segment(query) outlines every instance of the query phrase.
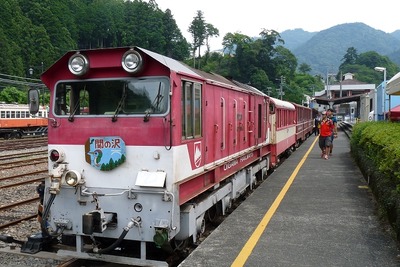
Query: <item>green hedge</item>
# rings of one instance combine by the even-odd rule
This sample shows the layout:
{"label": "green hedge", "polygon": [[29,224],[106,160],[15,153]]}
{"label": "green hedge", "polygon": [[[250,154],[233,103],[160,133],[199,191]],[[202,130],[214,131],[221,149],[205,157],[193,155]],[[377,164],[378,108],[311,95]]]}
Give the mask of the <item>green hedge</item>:
{"label": "green hedge", "polygon": [[370,187],[376,198],[383,213],[386,214],[397,235],[397,239],[400,240],[400,123],[378,122],[365,122],[354,125],[350,143],[352,155],[356,161],[368,182]]}

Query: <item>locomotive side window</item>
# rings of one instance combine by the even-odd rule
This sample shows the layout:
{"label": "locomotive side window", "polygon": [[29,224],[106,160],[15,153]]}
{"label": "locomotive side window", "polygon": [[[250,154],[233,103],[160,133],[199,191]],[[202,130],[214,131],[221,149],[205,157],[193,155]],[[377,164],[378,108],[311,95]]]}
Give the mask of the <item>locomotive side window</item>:
{"label": "locomotive side window", "polygon": [[56,92],[56,101],[54,111],[56,115],[64,115],[75,116],[84,115],[88,116],[93,115],[104,115],[108,116],[123,115],[135,115],[164,114],[168,111],[168,106],[169,83],[166,78],[144,78],[142,79],[137,79],[121,80],[64,82],[57,85]]}
{"label": "locomotive side window", "polygon": [[202,133],[202,124],[201,120],[202,108],[201,103],[202,97],[201,84],[187,81],[183,81],[182,84],[182,135],[182,139],[191,139],[197,137],[201,137]]}

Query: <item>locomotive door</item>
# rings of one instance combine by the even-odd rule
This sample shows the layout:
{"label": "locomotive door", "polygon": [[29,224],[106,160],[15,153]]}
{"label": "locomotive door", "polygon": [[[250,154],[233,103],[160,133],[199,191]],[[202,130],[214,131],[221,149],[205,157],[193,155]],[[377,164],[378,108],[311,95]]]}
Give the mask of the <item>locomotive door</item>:
{"label": "locomotive door", "polygon": [[253,145],[266,142],[268,137],[268,119],[267,102],[264,98],[252,95],[248,98],[250,99],[249,116],[249,146]]}
{"label": "locomotive door", "polygon": [[255,97],[252,95],[250,95],[249,98],[247,122],[248,143],[249,146],[251,146],[255,145],[256,141],[255,137],[256,131],[255,118],[256,108]]}
{"label": "locomotive door", "polygon": [[204,125],[205,143],[205,164],[213,162],[221,158],[222,156],[222,150],[226,144],[224,142],[225,140],[224,136],[225,132],[224,126],[223,124],[225,120],[225,113],[224,109],[225,101],[219,89],[215,87],[207,84],[208,90],[204,90],[205,94],[206,94],[205,99],[203,121]]}

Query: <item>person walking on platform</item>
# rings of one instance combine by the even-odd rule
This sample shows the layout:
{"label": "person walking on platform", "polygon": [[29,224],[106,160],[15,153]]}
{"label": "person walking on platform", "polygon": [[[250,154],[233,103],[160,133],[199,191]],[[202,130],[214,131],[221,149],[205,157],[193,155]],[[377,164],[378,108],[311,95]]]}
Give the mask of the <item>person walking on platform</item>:
{"label": "person walking on platform", "polygon": [[319,116],[320,115],[317,115],[314,120],[314,134],[315,136],[319,135],[320,121],[321,120]]}
{"label": "person walking on platform", "polygon": [[327,117],[327,113],[326,111],[322,111],[322,118],[320,124],[319,146],[322,152],[321,157],[327,160],[328,158],[328,154],[330,150],[331,141],[331,137],[334,126],[332,121],[331,119]]}
{"label": "person walking on platform", "polygon": [[329,156],[332,156],[333,148],[333,144],[334,138],[337,138],[338,131],[337,130],[337,120],[335,115],[334,117],[334,110],[331,108],[330,107],[327,111],[327,117],[332,120],[332,121],[334,125],[331,135],[331,143],[329,151]]}

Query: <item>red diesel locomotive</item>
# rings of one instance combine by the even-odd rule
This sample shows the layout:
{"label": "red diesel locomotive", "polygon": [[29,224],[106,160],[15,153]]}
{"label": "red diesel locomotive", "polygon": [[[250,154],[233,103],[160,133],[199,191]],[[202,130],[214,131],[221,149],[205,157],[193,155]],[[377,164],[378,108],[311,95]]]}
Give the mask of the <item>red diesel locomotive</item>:
{"label": "red diesel locomotive", "polygon": [[[206,221],[214,219],[212,214],[224,214],[234,200],[264,178],[268,170],[276,165],[283,154],[294,149],[298,143],[312,133],[311,109],[269,97],[255,88],[213,73],[208,73],[195,69],[175,60],[139,47],[118,48],[74,51],[68,52],[42,75],[42,80],[50,90],[51,97],[48,134],[49,176],[45,183],[43,199],[42,232],[40,240],[56,239],[66,245],[72,245],[73,249],[60,249],[57,253],[78,258],[89,258],[140,265],[162,265],[158,259],[151,258],[149,249],[172,247],[176,249],[189,242],[195,242],[204,231]],[[39,98],[38,91],[32,90],[29,94],[33,113]]]}

